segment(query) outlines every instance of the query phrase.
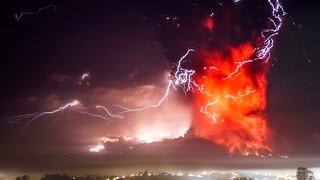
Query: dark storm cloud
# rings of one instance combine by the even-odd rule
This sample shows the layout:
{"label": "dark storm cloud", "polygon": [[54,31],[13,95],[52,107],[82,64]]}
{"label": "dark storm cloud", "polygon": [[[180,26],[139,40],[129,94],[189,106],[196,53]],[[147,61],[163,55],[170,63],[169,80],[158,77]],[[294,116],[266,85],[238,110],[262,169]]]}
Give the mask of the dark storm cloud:
{"label": "dark storm cloud", "polygon": [[[60,9],[44,20],[26,18],[22,22],[12,25],[8,24],[8,44],[7,57],[8,63],[2,62],[6,69],[4,81],[7,85],[6,95],[3,99],[1,111],[6,116],[32,112],[53,110],[77,98],[86,107],[101,105],[122,104],[132,107],[144,105],[158,100],[165,91],[168,63],[162,53],[161,47],[154,47],[155,36],[149,25],[142,20],[144,16],[124,9],[117,4],[111,7],[106,3],[102,9],[92,9],[90,13],[90,20],[86,20],[88,7],[84,5],[74,9],[73,4],[58,5]],[[33,121],[28,128],[21,129],[25,121],[9,124],[3,123],[1,134],[2,154],[2,167],[15,167],[30,163],[29,167],[51,166],[65,164],[69,166],[75,166],[79,163],[77,159],[83,157],[80,166],[88,165],[101,162],[87,154],[89,147],[98,143],[99,138],[109,134],[124,134],[131,135],[139,132],[141,127],[154,124],[161,125],[158,119],[162,117],[167,113],[153,112],[158,118],[145,123],[146,117],[132,118],[128,120],[112,121],[94,118],[66,110],[59,118],[49,117]],[[89,85],[79,85],[79,80],[84,72],[90,72]],[[59,156],[67,156],[71,160],[62,160]],[[184,108],[183,104],[178,104],[177,111]],[[69,12],[71,7],[77,13]],[[161,127],[173,129],[170,125]],[[18,39],[17,34],[23,39]],[[14,49],[13,46],[21,46]],[[174,97],[170,96],[172,102]],[[166,118],[171,118],[168,114]],[[185,113],[181,113],[183,117]]]}
{"label": "dark storm cloud", "polygon": [[[201,42],[208,42],[208,31],[198,27],[201,19],[210,14],[213,9],[219,11],[216,1],[165,1],[103,2],[55,1],[56,11],[48,12],[34,16],[27,16],[18,23],[8,16],[4,17],[5,39],[4,57],[1,61],[1,79],[2,87],[0,111],[5,117],[13,115],[57,108],[66,103],[79,98],[84,105],[124,103],[134,106],[146,104],[159,98],[165,87],[165,82],[171,63],[176,61],[189,47],[198,47]],[[271,167],[275,161],[282,167],[297,166],[302,162],[316,167],[319,150],[319,109],[320,96],[318,48],[320,25],[316,23],[319,16],[315,4],[304,0],[304,3],[284,2],[288,15],[285,20],[285,27],[277,40],[273,55],[274,59],[270,72],[269,103],[269,123],[276,136],[276,143],[283,152],[294,157],[290,160],[268,161]],[[87,149],[101,137],[110,132],[116,133],[120,131],[130,134],[129,128],[136,124],[125,120],[124,126],[117,123],[94,119],[67,112],[57,121],[53,118],[36,121],[29,127],[23,130],[20,124],[11,124],[1,119],[0,128],[0,163],[1,168],[20,167],[41,168],[50,167],[103,166],[108,167],[117,163],[119,167],[127,164],[128,156],[134,161],[144,156],[143,149],[152,148],[150,159],[157,161],[185,163],[204,163],[203,167],[212,165],[216,155],[225,152],[215,145],[197,139],[189,142],[143,145],[137,155],[112,156],[110,161],[108,155],[91,156],[87,154]],[[177,96],[171,109],[178,109],[180,113],[170,115],[169,119],[186,114],[183,97]],[[242,159],[228,162],[222,160],[215,164],[216,168],[227,163],[226,167],[245,166]],[[78,82],[84,72],[90,72],[90,85],[79,85]],[[223,33],[226,29],[221,27],[222,37],[209,40],[220,45],[229,37]],[[7,4],[7,12],[20,7],[23,3]],[[244,13],[249,17],[254,17],[256,12],[265,13],[257,9],[255,13],[248,11]],[[141,125],[148,126],[159,121],[142,121]],[[262,167],[267,165],[254,161],[247,167],[252,167],[258,164]],[[43,5],[34,0],[32,7],[38,7]],[[226,11],[221,20],[228,18],[230,11]],[[180,124],[172,124],[163,128],[172,128]],[[172,19],[176,16],[180,18],[169,22],[166,17]],[[248,29],[257,25],[248,22]],[[238,37],[233,43],[244,41]],[[163,115],[161,111],[155,114],[159,117]],[[252,36],[251,32],[247,32],[247,37]],[[316,157],[312,162],[308,157]],[[251,5],[245,2],[243,6]],[[143,116],[150,116],[150,112]],[[114,125],[109,127],[106,123]],[[140,163],[145,164],[144,159]],[[205,161],[209,157],[209,162]]]}

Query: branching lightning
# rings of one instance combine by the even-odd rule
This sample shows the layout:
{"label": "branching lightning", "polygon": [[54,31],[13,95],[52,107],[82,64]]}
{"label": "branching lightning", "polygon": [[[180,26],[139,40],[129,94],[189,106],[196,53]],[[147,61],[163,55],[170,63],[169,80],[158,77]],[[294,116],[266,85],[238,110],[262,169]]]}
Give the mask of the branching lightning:
{"label": "branching lightning", "polygon": [[[173,72],[173,76],[168,80],[168,84],[164,93],[160,100],[153,104],[147,105],[143,107],[130,108],[120,105],[112,105],[118,109],[118,112],[114,113],[110,111],[107,107],[100,105],[96,105],[96,109],[102,109],[105,114],[99,114],[81,111],[81,113],[95,117],[105,119],[119,119],[124,118],[125,114],[144,110],[152,108],[157,108],[162,105],[165,100],[168,99],[171,89],[177,90],[178,85],[185,93],[189,92],[202,94],[205,98],[205,103],[200,105],[199,112],[200,112],[210,119],[213,124],[224,123],[223,108],[233,108],[227,106],[230,101],[234,104],[242,104],[245,100],[242,98],[251,96],[259,92],[253,86],[241,87],[239,91],[232,93],[226,90],[222,89],[223,93],[213,93],[215,92],[214,88],[220,88],[218,87],[210,87],[209,89],[206,83],[210,81],[210,77],[204,76],[200,76],[204,79],[209,79],[208,81],[203,80],[199,81],[196,70],[187,68],[183,66],[184,61],[191,52],[195,52],[195,49],[188,49],[186,53],[180,58]],[[234,83],[240,76],[244,76],[244,72],[242,70],[246,65],[257,61],[268,62],[270,56],[270,52],[274,44],[274,38],[278,33],[282,25],[282,18],[286,13],[278,0],[267,0],[271,7],[273,16],[269,18],[274,27],[262,30],[261,35],[263,42],[258,47],[244,49],[249,51],[245,57],[247,59],[237,59],[230,66],[231,71],[226,73],[224,69],[215,65],[209,64],[202,69],[205,71],[211,71],[210,75],[213,76],[217,73],[223,74],[218,80],[224,81],[223,83],[231,82]],[[233,153],[235,149],[239,149],[245,146],[245,151],[241,154],[260,154],[255,150],[259,148],[270,150],[268,146],[264,145],[264,134],[257,138],[257,142],[244,142],[245,144],[240,144],[241,139],[237,139],[233,142],[225,142],[225,139],[216,139],[214,142],[225,145],[229,148],[229,152]],[[12,117],[13,120],[28,120],[24,128],[25,128],[33,121],[43,116],[57,113],[71,107],[78,106],[80,102],[75,100],[53,111],[40,112]],[[49,6],[42,8],[35,12],[25,12],[15,16],[16,20],[19,21],[25,15],[37,14],[44,10],[55,6],[50,4]],[[101,144],[90,149],[91,152],[99,152],[105,148]],[[89,73],[85,73],[80,78],[79,85],[84,80],[89,77]],[[253,99],[256,106],[261,104],[262,100],[253,97],[249,100]],[[256,124],[252,123],[252,117],[249,117],[245,120],[249,121],[250,125],[255,126]],[[258,120],[261,126],[264,127],[263,121]],[[234,0],[235,4],[241,1],[239,0]],[[257,97],[261,98],[258,93]],[[251,150],[254,152],[249,152]]]}
{"label": "branching lightning", "polygon": [[[120,105],[113,105],[117,107],[118,107],[123,110],[115,114],[111,114],[109,111],[109,115],[115,117],[123,117],[118,115],[120,115],[131,112],[140,111],[145,110],[151,108],[156,108],[160,106],[168,97],[169,95],[170,89],[172,86],[175,90],[176,89],[172,81],[173,80],[169,80],[169,82],[167,86],[166,91],[162,98],[155,104],[148,105],[140,108],[136,108],[132,109],[125,107],[124,107]],[[107,111],[107,110],[105,107],[104,109]]]}
{"label": "branching lightning", "polygon": [[22,115],[14,116],[9,119],[12,121],[18,121],[22,120],[27,119],[27,122],[24,127],[25,128],[32,122],[37,119],[41,118],[43,116],[55,114],[59,112],[63,112],[65,109],[78,106],[80,105],[80,102],[78,100],[74,100],[71,102],[66,104],[66,105],[59,107],[59,108],[52,111],[38,112],[35,113]]}

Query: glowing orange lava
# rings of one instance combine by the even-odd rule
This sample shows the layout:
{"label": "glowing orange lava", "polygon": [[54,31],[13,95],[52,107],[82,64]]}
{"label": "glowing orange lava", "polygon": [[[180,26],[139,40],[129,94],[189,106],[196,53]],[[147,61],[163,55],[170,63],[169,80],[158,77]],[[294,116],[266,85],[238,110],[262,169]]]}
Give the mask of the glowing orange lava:
{"label": "glowing orange lava", "polygon": [[202,93],[196,93],[195,97],[196,105],[194,127],[198,136],[208,139],[218,144],[225,146],[231,154],[235,152],[239,152],[245,155],[252,154],[259,155],[260,150],[272,151],[267,144],[267,140],[269,136],[269,130],[266,122],[266,118],[264,112],[266,108],[266,88],[267,86],[266,75],[268,68],[268,64],[261,60],[254,62],[244,64],[237,69],[240,63],[253,58],[254,54],[253,46],[249,43],[245,43],[235,47],[226,48],[224,51],[208,51],[202,52],[203,55],[201,63],[205,65],[202,73],[198,73],[196,80],[197,84],[202,85],[203,90]]}

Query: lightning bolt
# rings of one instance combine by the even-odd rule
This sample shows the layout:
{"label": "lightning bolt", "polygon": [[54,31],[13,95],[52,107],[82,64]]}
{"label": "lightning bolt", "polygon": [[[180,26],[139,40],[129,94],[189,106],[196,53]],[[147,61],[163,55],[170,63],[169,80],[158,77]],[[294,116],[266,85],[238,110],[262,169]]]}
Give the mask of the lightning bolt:
{"label": "lightning bolt", "polygon": [[[139,108],[131,108],[125,107],[121,105],[113,105],[121,109],[118,113],[114,114],[105,107],[101,105],[97,105],[95,108],[102,109],[112,118],[123,118],[122,115],[130,112],[140,111],[145,110],[151,108],[156,108],[160,106],[168,96],[171,88],[176,89],[176,86],[181,86],[184,92],[196,92],[205,93],[210,96],[205,90],[203,86],[196,83],[192,76],[197,72],[192,69],[187,69],[182,67],[184,60],[190,53],[196,51],[193,49],[188,49],[186,53],[180,58],[177,64],[176,68],[174,72],[174,79],[169,81],[165,92],[161,99],[157,103],[149,105]],[[268,19],[272,22],[274,27],[270,29],[266,29],[262,30],[261,35],[264,39],[263,45],[253,50],[256,55],[255,59],[235,62],[237,65],[234,71],[227,75],[223,80],[227,80],[234,77],[240,75],[239,70],[244,65],[259,60],[268,60],[270,56],[270,52],[273,46],[274,42],[273,37],[277,35],[282,25],[282,21],[281,17],[285,15],[286,13],[278,0],[268,0],[269,3],[272,9],[272,13],[273,17]],[[14,117],[14,119],[26,119],[32,117],[32,119],[28,122],[26,126],[31,122],[36,119],[42,116],[47,114],[51,114],[55,113],[59,111],[63,111],[67,107],[76,105],[80,102],[75,101],[57,109],[51,112],[41,112],[30,114],[23,115]],[[18,22],[24,15],[37,14],[44,10],[48,9],[55,6],[51,4],[47,6],[42,8],[37,11],[33,12],[27,12],[19,14],[20,15],[16,14],[16,18]],[[218,101],[214,100],[200,110],[207,114],[206,108],[213,105]],[[107,117],[100,115],[90,113],[86,112],[81,113],[86,114],[93,116],[102,118],[107,120]],[[91,75],[88,73],[84,73],[81,77],[79,83]],[[219,71],[220,70],[216,67],[213,66],[208,69]],[[237,97],[231,95],[226,96],[233,99]],[[246,93],[241,96],[249,95],[251,93]],[[234,0],[235,4],[241,0]],[[205,66],[204,69],[207,69]]]}
{"label": "lightning bolt", "polygon": [[123,118],[123,116],[113,114],[113,113],[109,111],[106,107],[99,105],[97,105],[96,108],[98,108],[99,110],[99,108],[104,110],[110,117],[115,118]]}
{"label": "lightning bolt", "polygon": [[80,102],[77,100],[73,100],[72,102],[68,103],[63,106],[59,107],[59,108],[52,111],[38,112],[30,114],[26,114],[22,115],[14,116],[10,118],[10,121],[18,121],[22,120],[27,119],[27,122],[24,127],[25,128],[32,122],[37,119],[38,119],[43,116],[48,115],[55,114],[59,112],[63,112],[65,109],[73,107],[80,105]]}
{"label": "lightning bolt", "polygon": [[22,19],[23,16],[30,15],[36,15],[42,12],[42,11],[47,10],[51,8],[54,10],[56,10],[56,6],[52,4],[47,5],[49,6],[42,7],[40,8],[36,11],[25,12],[17,13],[14,15],[15,20],[18,22]]}
{"label": "lightning bolt", "polygon": [[[145,110],[151,108],[156,108],[158,107],[168,98],[171,87],[173,87],[175,90],[176,88],[173,83],[172,80],[169,80],[165,93],[159,101],[155,104],[148,105],[140,108],[136,108],[132,109],[125,107],[124,107],[120,105],[113,105],[117,107],[118,107],[123,110],[122,111],[116,114],[111,114],[111,115],[116,117],[123,114],[130,112],[140,111]],[[122,117],[121,115],[120,117]]]}
{"label": "lightning bolt", "polygon": [[[200,112],[211,118],[213,123],[224,122],[217,120],[221,114],[209,112],[208,109],[216,105],[223,98],[227,98],[231,100],[235,100],[240,97],[248,96],[255,93],[255,89],[247,90],[244,92],[238,92],[236,95],[228,94],[222,97],[214,97],[209,93],[206,90],[203,84],[197,84],[194,78],[196,70],[183,67],[184,60],[186,59],[191,52],[195,52],[195,49],[188,49],[186,53],[180,58],[173,72],[173,76],[169,78],[164,94],[156,103],[136,108],[130,108],[120,105],[113,105],[120,110],[116,113],[111,112],[107,107],[100,105],[96,105],[96,109],[102,109],[105,115],[81,111],[80,113],[103,119],[107,120],[123,118],[125,114],[138,111],[141,111],[152,108],[157,108],[162,105],[165,100],[168,99],[171,89],[177,90],[177,86],[181,87],[184,92],[203,93],[213,98],[212,101],[200,108]],[[282,17],[286,14],[279,0],[267,0],[272,10],[272,15],[269,19],[273,26],[272,28],[262,30],[261,35],[263,39],[263,44],[253,50],[254,58],[252,59],[243,60],[234,62],[236,65],[235,69],[229,74],[222,78],[222,80],[233,80],[240,75],[239,71],[245,64],[252,63],[256,61],[268,61],[270,57],[270,51],[272,50],[274,43],[274,38],[278,33],[282,25]],[[40,112],[16,116],[12,117],[12,120],[22,120],[27,119],[28,121],[24,127],[25,128],[33,121],[43,116],[65,111],[65,109],[78,106],[80,103],[77,99],[71,102],[52,111]],[[26,12],[19,14],[15,14],[15,19],[19,22],[24,15],[30,15],[37,14],[44,10],[48,9],[55,6],[50,4],[49,6],[41,8],[37,11],[33,12]],[[204,67],[203,70],[210,69],[208,70],[220,71],[219,67],[212,66],[210,67]],[[86,73],[81,76],[79,83],[83,80],[89,77],[89,73]],[[92,148],[93,153],[94,152],[102,150],[102,146]],[[234,0],[235,4],[241,1],[239,0]]]}
{"label": "lightning bolt", "polygon": [[[268,0],[269,3],[272,9],[272,18],[268,18],[272,23],[274,27],[270,29],[266,29],[262,30],[261,35],[264,39],[263,44],[259,47],[253,50],[257,57],[251,60],[247,60],[240,62],[235,62],[237,65],[236,69],[225,78],[224,79],[224,80],[229,79],[233,76],[238,73],[239,69],[244,65],[248,63],[251,63],[258,60],[265,60],[267,63],[270,57],[270,52],[273,47],[274,43],[274,41],[273,37],[277,35],[282,25],[282,16],[286,15],[286,13],[283,8],[279,1],[280,0]],[[241,0],[235,0],[235,2],[239,2]]]}
{"label": "lightning bolt", "polygon": [[[247,60],[235,62],[237,65],[234,71],[227,75],[223,80],[227,80],[233,78],[232,80],[236,78],[240,74],[239,71],[245,64],[250,63],[261,60],[268,61],[270,57],[270,52],[274,44],[274,40],[273,37],[277,35],[282,25],[282,16],[287,15],[283,8],[279,1],[280,0],[268,0],[269,3],[272,9],[272,18],[269,18],[273,25],[273,28],[267,29],[262,30],[261,35],[264,39],[263,44],[259,47],[253,50],[253,53],[256,54],[255,58]],[[196,84],[192,77],[195,73],[195,70],[189,69],[183,69],[181,66],[183,60],[190,52],[195,50],[190,49],[180,60],[178,64],[177,69],[175,72],[175,76],[176,80],[174,84],[185,85],[185,91],[193,91],[194,88],[197,88],[198,91],[202,93],[206,93],[202,85]],[[211,102],[210,102],[199,110],[204,113],[209,117],[212,117],[216,123],[216,118],[220,114],[212,114],[207,111],[207,108],[214,105],[220,101],[216,98]],[[238,91],[238,96],[234,96],[230,94],[225,96],[228,98],[236,99],[237,97],[241,97],[249,95],[255,92],[255,90],[250,90],[243,94]],[[217,67],[212,66],[209,70],[215,70],[220,71]],[[234,0],[235,4],[241,0]],[[204,69],[208,69],[205,66]],[[211,95],[207,93],[207,95]]]}

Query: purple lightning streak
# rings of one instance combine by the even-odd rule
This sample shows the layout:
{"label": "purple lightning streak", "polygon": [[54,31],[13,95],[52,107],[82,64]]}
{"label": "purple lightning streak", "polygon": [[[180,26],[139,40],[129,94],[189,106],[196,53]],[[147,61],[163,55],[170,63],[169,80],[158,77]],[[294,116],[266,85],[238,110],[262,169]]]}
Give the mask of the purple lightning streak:
{"label": "purple lightning streak", "polygon": [[113,116],[117,116],[130,112],[140,111],[145,110],[151,108],[156,108],[160,106],[168,97],[169,95],[170,89],[172,86],[175,90],[176,88],[173,83],[172,80],[169,80],[169,82],[167,86],[166,91],[162,98],[157,102],[159,103],[149,105],[139,108],[129,109],[131,108],[124,107],[120,105],[113,105],[120,108],[121,109],[123,109],[124,110],[117,113],[112,115]]}
{"label": "purple lightning streak", "polygon": [[[200,111],[205,114],[205,115],[213,120],[213,123],[217,123],[218,122],[217,117],[221,116],[221,114],[212,114],[206,110],[210,107],[208,106],[213,106],[221,101],[220,100],[221,97],[219,97],[214,100],[215,101],[210,102],[203,107],[200,108]],[[236,96],[229,94],[225,95],[224,98],[229,98],[234,100],[235,99],[245,96],[255,93],[255,90],[247,90],[246,92],[241,94],[239,91]]]}
{"label": "purple lightning streak", "polygon": [[246,93],[241,94],[239,91],[237,96],[235,96],[230,94],[226,95],[225,94],[225,98],[237,99],[237,98],[249,95],[255,93],[255,90],[247,90]]}
{"label": "purple lightning streak", "polygon": [[207,108],[210,106],[212,106],[219,102],[219,98],[216,98],[215,100],[205,105],[205,107],[202,107],[200,108],[200,112],[204,113],[206,116],[212,118],[214,124],[215,123],[217,122],[216,116],[217,117],[221,115],[217,114],[213,114],[213,115],[207,111]]}
{"label": "purple lightning streak", "polygon": [[64,112],[62,111],[68,108],[80,105],[80,102],[77,100],[75,100],[59,108],[52,111],[41,112],[37,112],[37,113],[21,115],[13,117],[13,120],[17,120],[28,119],[28,121],[24,127],[25,128],[33,121],[41,117],[46,115],[53,114],[60,112]]}
{"label": "purple lightning streak", "polygon": [[[280,0],[268,0],[272,10],[273,19],[269,18],[272,23],[273,23],[274,27],[270,29],[266,29],[262,30],[261,35],[264,39],[263,45],[258,48],[254,49],[255,55],[256,53],[256,58],[251,60],[247,60],[235,62],[237,65],[236,69],[223,79],[224,80],[230,79],[231,77],[239,75],[238,71],[244,64],[251,63],[258,60],[265,60],[265,58],[267,62],[270,56],[270,52],[273,46],[274,42],[273,37],[277,35],[282,25],[282,21],[281,17],[285,15],[286,13],[283,8],[279,1]],[[192,77],[196,72],[195,70],[182,68],[181,65],[183,61],[188,55],[191,52],[196,51],[190,48],[185,55],[179,60],[176,70],[174,73],[175,79],[175,85],[183,85],[184,91],[193,91],[194,88],[203,93],[206,93],[201,85],[196,84]],[[220,70],[216,67],[210,67],[211,70]],[[234,0],[235,3],[240,2],[240,0]]]}
{"label": "purple lightning streak", "polygon": [[[111,112],[108,108],[100,105],[96,105],[96,109],[102,109],[106,114],[103,115],[94,113],[81,111],[80,113],[106,120],[119,118],[123,118],[124,114],[132,112],[141,111],[152,108],[157,108],[162,105],[164,101],[168,98],[171,88],[177,89],[176,86],[180,86],[185,93],[189,91],[193,93],[196,92],[203,93],[211,97],[213,95],[208,94],[204,88],[204,84],[197,84],[193,77],[197,72],[193,69],[182,67],[183,62],[191,52],[195,52],[195,49],[188,49],[186,53],[180,58],[173,72],[173,76],[168,81],[165,92],[159,101],[154,104],[151,104],[143,107],[135,108],[130,108],[119,105],[112,105],[120,109],[120,111],[116,113]],[[267,0],[272,8],[272,17],[268,19],[273,23],[273,28],[262,30],[261,35],[263,38],[263,42],[261,46],[254,49],[255,59],[243,60],[235,62],[236,66],[235,70],[222,79],[225,80],[230,79],[234,79],[241,74],[239,71],[245,64],[260,60],[264,60],[268,61],[270,57],[270,52],[274,44],[274,38],[278,33],[282,25],[282,18],[286,13],[278,0]],[[248,90],[245,92],[239,92],[235,95],[230,94],[223,97],[213,97],[212,101],[200,108],[200,112],[212,118],[213,123],[217,123],[220,115],[218,112],[216,114],[208,112],[208,108],[217,104],[223,98],[227,98],[234,99],[255,93],[255,90]],[[33,121],[43,116],[65,111],[65,109],[80,105],[79,101],[75,100],[53,111],[39,112],[12,117],[13,120],[22,120],[27,119],[28,121],[24,128],[25,128]],[[26,12],[19,14],[15,14],[15,19],[19,22],[24,15],[30,15],[37,14],[44,10],[51,8],[56,6],[50,5],[33,12]],[[81,84],[83,80],[89,78],[89,73],[84,73],[80,79],[79,84]],[[219,68],[213,66],[208,68],[209,70],[220,71]],[[235,4],[241,1],[239,0],[234,0]],[[207,67],[203,68],[207,70]]]}
{"label": "purple lightning streak", "polygon": [[110,120],[110,119],[102,115],[90,113],[88,112],[81,111],[80,113],[83,114],[91,116],[96,118],[100,118],[106,120]]}
{"label": "purple lightning streak", "polygon": [[[282,21],[281,17],[286,14],[283,8],[278,0],[268,0],[269,3],[272,9],[272,18],[269,18],[273,25],[273,28],[267,29],[262,30],[261,35],[264,40],[261,46],[253,50],[253,53],[256,55],[254,59],[245,60],[243,61],[239,61],[235,62],[237,65],[234,71],[227,75],[223,80],[231,79],[235,79],[239,74],[240,76],[239,70],[244,64],[251,63],[255,61],[262,60],[268,61],[270,57],[270,52],[273,46],[274,42],[273,38],[277,35],[282,25]],[[205,93],[210,96],[205,90],[202,85],[197,84],[191,77],[197,72],[191,69],[185,69],[181,67],[183,60],[193,49],[189,49],[186,54],[182,57],[178,63],[176,71],[174,72],[175,78],[175,84],[183,86],[183,90],[186,92],[191,91],[192,93],[195,88],[201,93]],[[216,118],[220,114],[210,114],[207,110],[208,107],[214,105],[219,102],[219,98],[214,98],[214,100],[203,107],[199,110],[213,119],[216,123]],[[242,94],[238,91],[238,96],[228,95],[224,98],[229,98],[236,99],[237,97],[241,97],[249,95],[255,92],[254,90],[248,90],[246,93]],[[215,70],[219,71],[218,67],[210,67],[210,70]],[[239,2],[240,0],[235,1],[235,3]],[[207,67],[203,68],[206,69]]]}
{"label": "purple lightning streak", "polygon": [[[244,65],[248,63],[251,63],[258,60],[265,60],[267,63],[270,57],[271,48],[272,49],[274,44],[274,40],[273,37],[277,35],[282,25],[282,19],[281,17],[287,14],[284,10],[279,0],[268,0],[269,3],[272,9],[272,15],[273,17],[268,19],[272,22],[272,23],[274,27],[270,29],[266,29],[262,30],[261,35],[264,39],[263,44],[259,47],[254,49],[254,53],[256,54],[256,58],[251,60],[247,60],[239,62],[234,63],[238,64],[235,70],[227,76],[224,80],[229,79],[233,76],[238,73],[239,69]],[[239,2],[240,0],[236,1],[234,2]]]}
{"label": "purple lightning streak", "polygon": [[183,88],[185,91],[189,91],[193,89],[192,86],[192,75],[196,72],[193,70],[185,69],[181,67],[182,64],[184,59],[189,55],[189,53],[194,51],[196,51],[192,49],[188,49],[188,51],[182,56],[178,62],[178,64],[176,70],[174,74],[176,81],[175,79],[175,84],[178,85],[182,85],[186,84],[187,86]]}
{"label": "purple lightning streak", "polygon": [[107,114],[108,115],[113,118],[123,118],[123,116],[113,114],[113,113],[109,111],[106,107],[99,105],[97,105],[96,108],[99,108],[104,110]]}
{"label": "purple lightning streak", "polygon": [[30,15],[36,15],[40,13],[45,10],[47,10],[51,8],[54,10],[56,10],[56,6],[52,4],[47,5],[49,6],[42,7],[37,10],[37,11],[24,12],[18,13],[20,14],[16,13],[14,16],[17,22],[19,22],[22,18],[23,16]]}
{"label": "purple lightning streak", "polygon": [[[174,75],[175,80],[173,83],[173,80],[169,80],[164,94],[160,100],[155,104],[148,105],[140,108],[130,108],[122,106],[117,104],[112,106],[117,107],[121,109],[120,112],[114,113],[113,113],[104,106],[100,105],[96,105],[96,108],[104,110],[110,118],[123,118],[124,114],[132,112],[141,111],[151,108],[156,108],[158,107],[168,98],[170,91],[171,88],[178,89],[174,86],[177,85],[182,85],[185,92],[189,91],[193,91],[193,86],[197,87],[199,91],[202,88],[194,83],[192,80],[192,76],[195,72],[194,70],[190,70],[182,68],[181,66],[183,62],[183,60],[187,57],[189,53],[195,51],[192,49],[188,49],[188,51],[182,56],[178,62],[175,74]],[[86,112],[82,112],[80,113],[104,119],[110,119],[103,115]],[[83,74],[81,79],[84,79],[90,75],[86,73],[84,74]]]}
{"label": "purple lightning streak", "polygon": [[[259,47],[253,50],[256,55],[255,59],[235,62],[237,65],[236,69],[227,76],[223,80],[234,78],[239,75],[239,69],[244,65],[259,60],[264,60],[268,61],[270,57],[270,52],[273,46],[274,42],[273,37],[277,35],[282,25],[282,21],[281,17],[286,14],[283,8],[278,0],[268,0],[268,1],[272,9],[273,20],[271,17],[270,20],[274,26],[274,27],[270,29],[266,29],[262,30],[261,35],[264,39],[263,44]],[[194,52],[194,49],[188,49],[188,51],[182,56],[178,62],[176,70],[174,72],[174,85],[170,79],[167,90],[163,97],[157,104],[145,106],[146,107],[132,109],[124,107],[120,105],[114,105],[124,110],[116,114],[117,115],[125,114],[125,113],[144,110],[150,108],[154,108],[159,107],[162,103],[167,97],[169,93],[171,85],[172,86],[177,85],[181,86],[184,92],[188,92],[189,91],[194,92],[194,88],[201,93],[204,93],[210,96],[211,95],[204,91],[203,85],[199,85],[194,81],[192,77],[196,72],[195,70],[191,69],[186,69],[182,67],[183,60],[188,56],[190,52]],[[200,111],[208,115],[214,118],[220,115],[215,114],[213,115],[206,111],[207,108],[219,102],[219,98],[211,102],[209,102],[206,106],[201,108]],[[243,94],[238,93],[238,96],[245,96],[255,92],[250,90]],[[210,67],[210,70],[220,70],[216,67]],[[227,96],[233,99],[237,98],[237,96],[229,95]],[[237,3],[241,0],[236,0],[233,2]],[[108,114],[114,116],[110,113],[105,109]]]}
{"label": "purple lightning streak", "polygon": [[131,112],[133,112],[145,110],[151,108],[156,108],[158,107],[168,98],[171,87],[175,89],[176,91],[176,89],[175,85],[179,85],[182,86],[182,87],[185,92],[192,91],[193,91],[193,86],[196,86],[200,91],[200,86],[196,85],[194,81],[192,80],[192,76],[195,72],[194,70],[190,70],[182,68],[181,66],[183,62],[183,61],[189,54],[191,52],[196,51],[192,49],[188,49],[188,51],[182,56],[178,62],[176,70],[174,74],[175,81],[173,83],[173,80],[169,80],[168,83],[165,93],[162,97],[158,102],[159,103],[149,105],[139,108],[129,108],[119,105],[113,105],[123,110],[115,114],[111,113],[106,107],[98,105],[97,108],[101,108],[106,111],[109,116],[115,118],[124,118],[121,115]]}

